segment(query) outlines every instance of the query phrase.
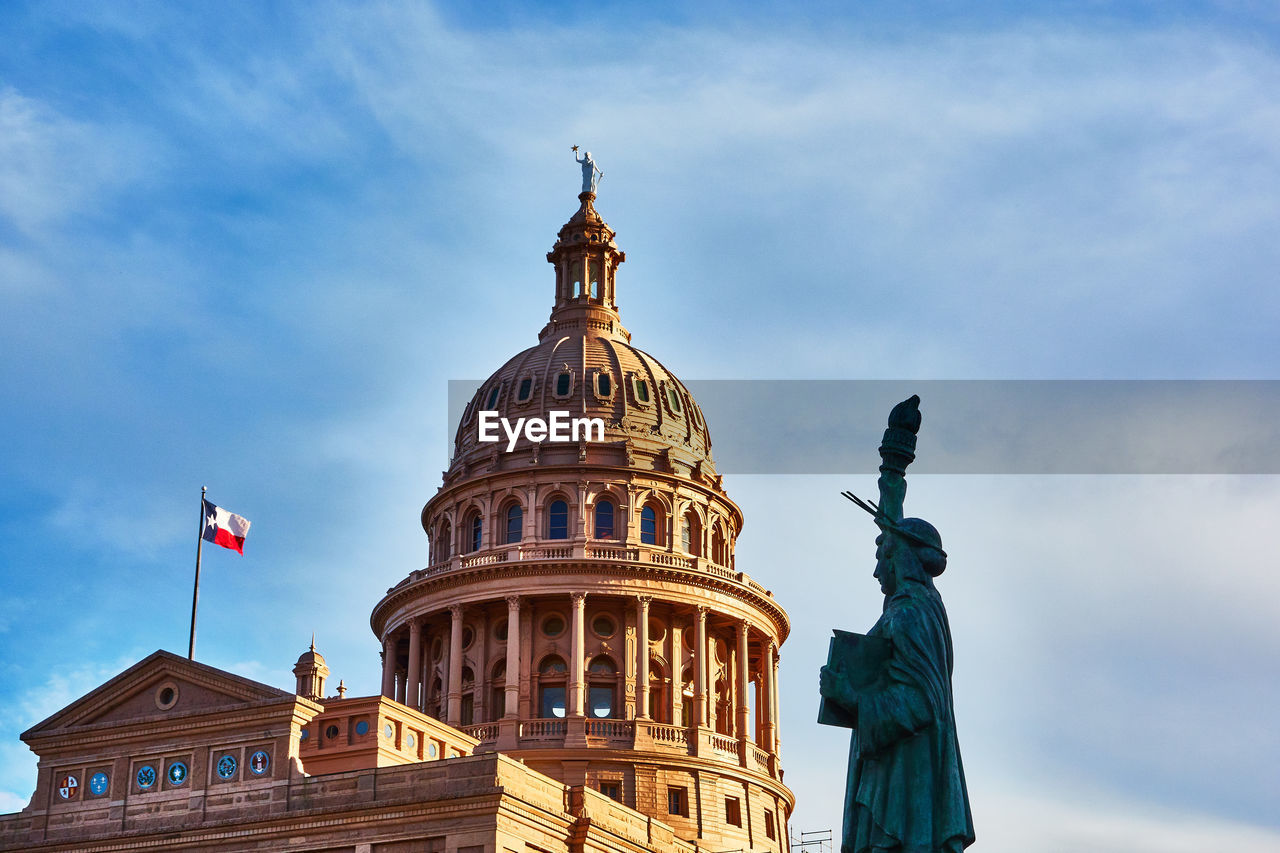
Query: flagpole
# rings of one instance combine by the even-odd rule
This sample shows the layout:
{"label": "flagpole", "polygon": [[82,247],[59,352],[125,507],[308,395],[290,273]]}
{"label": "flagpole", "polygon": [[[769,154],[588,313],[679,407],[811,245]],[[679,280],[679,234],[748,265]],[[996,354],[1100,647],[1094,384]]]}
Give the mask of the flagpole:
{"label": "flagpole", "polygon": [[199,584],[203,535],[205,523],[204,509],[207,486],[202,486],[200,516],[197,541],[197,554],[193,595],[188,658],[193,660],[196,631],[196,619],[199,589]]}

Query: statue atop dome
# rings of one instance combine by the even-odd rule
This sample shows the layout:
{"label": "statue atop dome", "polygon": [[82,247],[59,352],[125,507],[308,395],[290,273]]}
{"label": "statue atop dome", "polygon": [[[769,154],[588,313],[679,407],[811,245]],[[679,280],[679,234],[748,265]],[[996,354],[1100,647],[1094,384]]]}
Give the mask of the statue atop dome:
{"label": "statue atop dome", "polygon": [[574,145],[573,149],[575,162],[581,164],[582,172],[582,193],[595,193],[600,179],[603,177],[603,172],[598,168],[589,151],[581,158],[576,157],[580,146]]}

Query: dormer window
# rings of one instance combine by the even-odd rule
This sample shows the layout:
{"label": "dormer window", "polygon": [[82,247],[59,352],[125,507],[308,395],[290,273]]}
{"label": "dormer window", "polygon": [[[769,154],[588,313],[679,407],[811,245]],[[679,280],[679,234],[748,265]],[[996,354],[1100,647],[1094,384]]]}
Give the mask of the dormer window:
{"label": "dormer window", "polygon": [[500,395],[501,385],[500,384],[494,386],[488,397],[488,401],[486,406],[486,410],[494,410]]}
{"label": "dormer window", "polygon": [[682,413],[682,409],[680,397],[678,393],[674,387],[668,385],[666,388],[666,398],[668,406],[672,413],[678,415]]}
{"label": "dormer window", "polygon": [[520,382],[518,387],[517,400],[518,403],[526,403],[532,398],[533,384],[533,377],[525,377]]}
{"label": "dormer window", "polygon": [[612,397],[613,390],[611,376],[607,371],[601,370],[595,374],[594,392],[597,398],[606,400]]}
{"label": "dormer window", "polygon": [[633,376],[631,379],[633,397],[636,403],[643,405],[647,405],[650,401],[650,396],[649,387],[646,379]]}
{"label": "dormer window", "polygon": [[567,397],[572,393],[574,376],[572,370],[564,369],[555,376],[553,388],[553,396],[562,399]]}

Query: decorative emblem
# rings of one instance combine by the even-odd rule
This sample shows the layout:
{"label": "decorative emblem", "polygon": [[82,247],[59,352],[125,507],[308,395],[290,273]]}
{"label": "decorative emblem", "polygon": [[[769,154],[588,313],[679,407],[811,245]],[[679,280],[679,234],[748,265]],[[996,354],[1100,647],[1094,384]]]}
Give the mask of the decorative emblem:
{"label": "decorative emblem", "polygon": [[230,779],[235,776],[238,765],[236,758],[229,754],[224,754],[218,761],[216,766],[218,775],[223,779]]}
{"label": "decorative emblem", "polygon": [[182,785],[186,781],[188,774],[188,769],[184,762],[178,761],[170,764],[167,775],[169,780],[173,785],[178,786]]}
{"label": "decorative emblem", "polygon": [[355,731],[358,736],[362,736],[367,734],[369,730],[369,722],[363,720],[356,722]]}
{"label": "decorative emblem", "polygon": [[68,774],[62,778],[59,784],[58,791],[60,797],[68,800],[74,797],[78,791],[79,782],[76,776],[72,774]]}
{"label": "decorative emblem", "polygon": [[386,739],[391,740],[394,738],[394,726],[390,723],[388,723],[384,726],[383,733]]}
{"label": "decorative emblem", "polygon": [[262,750],[258,750],[250,757],[249,768],[254,775],[260,776],[266,773],[270,765],[270,759],[268,753]]}
{"label": "decorative emblem", "polygon": [[406,735],[406,744],[409,749],[413,749],[415,747],[416,743],[414,736],[411,732]]}
{"label": "decorative emblem", "polygon": [[149,765],[144,765],[137,770],[136,779],[139,788],[145,790],[152,788],[155,784],[157,780],[157,775],[155,769]]}
{"label": "decorative emblem", "polygon": [[89,784],[91,793],[96,796],[101,796],[107,791],[109,780],[108,776],[102,772],[97,772],[92,775]]}

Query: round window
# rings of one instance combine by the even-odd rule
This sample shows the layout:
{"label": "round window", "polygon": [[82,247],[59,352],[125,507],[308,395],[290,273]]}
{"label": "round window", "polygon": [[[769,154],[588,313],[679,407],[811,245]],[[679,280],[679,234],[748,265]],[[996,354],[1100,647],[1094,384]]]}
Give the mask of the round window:
{"label": "round window", "polygon": [[440,637],[437,637],[432,641],[431,652],[432,659],[436,661],[440,660],[442,653],[442,641]]}
{"label": "round window", "polygon": [[309,729],[304,728],[300,730],[299,740],[304,741],[308,739],[310,734]]}
{"label": "round window", "polygon": [[138,787],[143,790],[147,790],[153,787],[157,780],[157,775],[155,769],[149,765],[144,765],[137,770],[136,779]]}
{"label": "round window", "polygon": [[387,723],[384,727],[383,732],[385,738],[391,741],[394,737],[394,728],[391,723]]}
{"label": "round window", "polygon": [[405,740],[407,748],[412,749],[416,746],[416,741],[413,733],[407,733]]}
{"label": "round window", "polygon": [[154,700],[157,707],[161,710],[169,710],[175,706],[179,697],[179,693],[177,685],[172,682],[166,682],[157,688],[154,695]]}
{"label": "round window", "polygon": [[336,725],[332,725],[327,726],[324,732],[326,739],[335,739],[339,734],[339,729]]}
{"label": "round window", "polygon": [[179,786],[185,783],[188,773],[188,769],[185,763],[178,761],[170,763],[167,774],[169,782],[175,786]]}
{"label": "round window", "polygon": [[500,621],[495,625],[494,635],[497,640],[502,641],[506,641],[508,637],[508,625],[507,621]]}
{"label": "round window", "polygon": [[610,616],[602,614],[596,616],[592,622],[592,629],[595,634],[602,638],[608,638],[613,636],[616,631],[616,623]]}
{"label": "round window", "polygon": [[438,752],[436,744],[433,742],[429,742],[427,746],[427,753],[430,758],[435,758]]}
{"label": "round window", "polygon": [[367,734],[369,730],[369,723],[365,720],[359,720],[355,726],[355,731],[358,736],[363,736]]}
{"label": "round window", "polygon": [[565,620],[560,615],[551,615],[544,619],[542,623],[542,631],[545,636],[554,637],[561,635],[565,629]]}
{"label": "round window", "polygon": [[666,626],[660,619],[651,616],[648,621],[648,626],[649,640],[652,642],[660,642],[664,640],[666,636]]}
{"label": "round window", "polygon": [[218,776],[223,779],[230,779],[234,777],[237,771],[238,763],[235,757],[229,754],[225,754],[217,760],[216,767]]}
{"label": "round window", "polygon": [[267,751],[259,750],[254,753],[250,758],[249,768],[254,775],[260,776],[266,773],[270,765],[270,759]]}
{"label": "round window", "polygon": [[474,641],[474,631],[472,627],[468,625],[463,628],[462,637],[462,645],[464,649],[470,648],[470,647]]}
{"label": "round window", "polygon": [[695,630],[692,626],[682,631],[682,641],[685,648],[691,650],[694,648]]}
{"label": "round window", "polygon": [[92,794],[96,796],[102,795],[107,791],[109,780],[107,775],[101,771],[93,774],[90,780],[89,785]]}

